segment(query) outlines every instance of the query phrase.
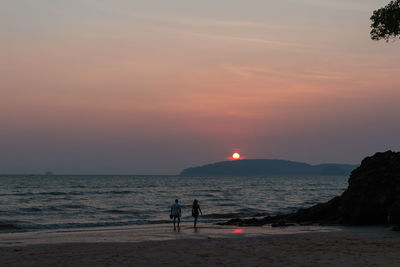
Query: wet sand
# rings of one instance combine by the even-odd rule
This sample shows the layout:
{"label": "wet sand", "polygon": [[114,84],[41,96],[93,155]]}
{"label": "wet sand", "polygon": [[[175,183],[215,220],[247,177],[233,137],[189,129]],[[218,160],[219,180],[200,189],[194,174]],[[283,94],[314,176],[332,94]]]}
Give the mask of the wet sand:
{"label": "wet sand", "polygon": [[[275,229],[264,227],[241,228],[208,226],[201,228],[196,232],[186,224],[179,232],[174,232],[170,229],[163,235],[163,230],[156,227],[122,228],[110,230],[100,229],[92,231],[50,232],[35,237],[32,233],[10,234],[1,234],[0,260],[1,266],[147,266],[158,266],[162,265],[173,266],[214,266],[218,265],[235,266],[400,266],[400,233],[391,231],[386,228],[293,228]],[[150,236],[145,230],[153,230],[151,241],[145,241]]]}

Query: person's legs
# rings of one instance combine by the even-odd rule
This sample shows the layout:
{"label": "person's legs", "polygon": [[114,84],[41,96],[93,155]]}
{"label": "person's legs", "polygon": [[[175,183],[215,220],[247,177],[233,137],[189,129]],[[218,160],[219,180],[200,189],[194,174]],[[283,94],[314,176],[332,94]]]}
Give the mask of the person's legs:
{"label": "person's legs", "polygon": [[196,215],[194,218],[194,228],[196,228],[197,222],[198,217]]}
{"label": "person's legs", "polygon": [[176,216],[178,217],[178,229],[180,226],[180,216]]}
{"label": "person's legs", "polygon": [[176,225],[175,227],[176,221],[176,216],[174,216],[173,219],[174,230],[176,230]]}

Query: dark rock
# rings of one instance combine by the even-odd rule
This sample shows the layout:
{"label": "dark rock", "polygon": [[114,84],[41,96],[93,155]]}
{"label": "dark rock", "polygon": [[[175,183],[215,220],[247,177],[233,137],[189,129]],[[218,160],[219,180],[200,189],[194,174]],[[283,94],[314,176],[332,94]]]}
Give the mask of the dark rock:
{"label": "dark rock", "polygon": [[392,209],[398,203],[400,203],[400,153],[389,151],[382,153],[376,153],[374,156],[365,158],[359,167],[353,171],[349,179],[349,184],[348,188],[341,197],[341,204],[338,210],[340,216],[343,224],[363,225],[368,224],[387,224],[388,220],[389,212],[391,212],[391,217],[396,219],[400,215],[399,210]]}
{"label": "dark rock", "polygon": [[388,210],[388,220],[389,224],[396,224],[400,225],[400,205],[396,203],[395,204],[391,206]]}
{"label": "dark rock", "polygon": [[393,226],[392,230],[395,231],[400,231],[400,225],[395,225],[397,226]]}
{"label": "dark rock", "polygon": [[220,225],[240,225],[242,223],[242,219],[237,218],[233,218],[235,219],[232,219],[226,222],[222,222],[216,224]]}
{"label": "dark rock", "polygon": [[284,227],[293,226],[296,224],[290,223],[285,222],[287,221],[281,220],[283,221],[279,221],[275,223],[272,223],[271,226],[273,227]]}
{"label": "dark rock", "polygon": [[259,226],[265,224],[261,222],[260,223],[259,219],[253,218],[246,220],[246,225],[249,226]]}
{"label": "dark rock", "polygon": [[237,219],[226,222],[225,224],[233,224],[245,226],[249,225],[272,224],[279,225],[279,222],[292,223],[315,223],[327,225],[372,225],[395,224],[400,225],[400,152],[387,151],[382,153],[376,153],[374,156],[365,158],[359,167],[352,171],[349,180],[349,185],[345,192],[340,196],[336,197],[325,203],[318,204],[309,208],[303,209],[299,209],[297,212],[285,215],[270,216],[260,219]]}
{"label": "dark rock", "polygon": [[300,222],[299,225],[304,226],[309,226],[314,225],[314,222],[310,221],[306,221],[304,222]]}

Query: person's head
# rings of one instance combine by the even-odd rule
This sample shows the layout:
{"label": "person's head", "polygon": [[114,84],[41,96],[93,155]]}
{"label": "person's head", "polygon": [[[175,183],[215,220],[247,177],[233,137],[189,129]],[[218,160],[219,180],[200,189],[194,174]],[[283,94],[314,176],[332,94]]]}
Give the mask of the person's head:
{"label": "person's head", "polygon": [[178,203],[178,199],[175,199],[175,203]]}
{"label": "person's head", "polygon": [[194,199],[193,204],[198,204],[198,200],[196,199]]}

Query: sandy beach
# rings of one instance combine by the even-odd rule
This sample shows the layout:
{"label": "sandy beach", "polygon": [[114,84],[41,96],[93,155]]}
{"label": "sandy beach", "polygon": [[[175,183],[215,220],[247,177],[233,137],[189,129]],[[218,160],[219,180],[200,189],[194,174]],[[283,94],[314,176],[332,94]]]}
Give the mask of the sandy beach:
{"label": "sandy beach", "polygon": [[196,234],[188,226],[184,226],[181,233],[175,233],[170,230],[163,235],[156,235],[157,231],[162,232],[153,228],[152,241],[145,241],[147,236],[143,229],[115,229],[111,231],[91,231],[55,233],[43,233],[34,237],[34,233],[28,233],[3,235],[0,251],[0,262],[2,266],[175,266],[214,266],[218,265],[233,266],[400,266],[400,233],[391,231],[387,228],[343,228],[335,230],[328,228],[324,229],[298,228],[287,228],[270,232],[269,228],[262,227],[246,228],[222,228],[204,227]]}

